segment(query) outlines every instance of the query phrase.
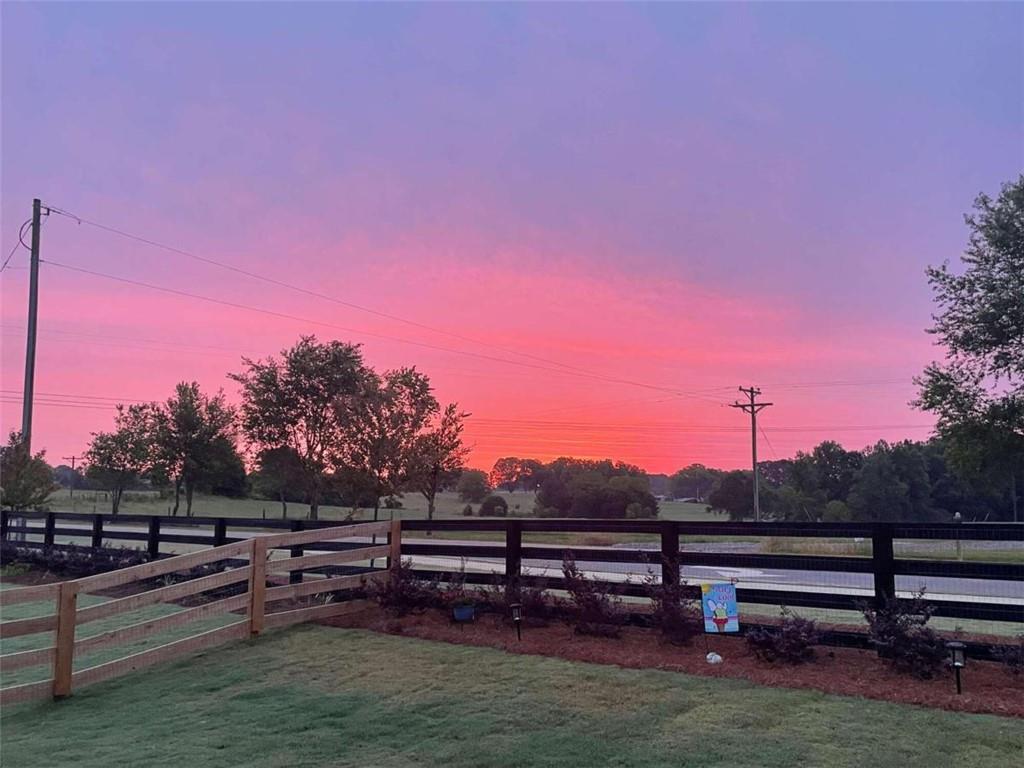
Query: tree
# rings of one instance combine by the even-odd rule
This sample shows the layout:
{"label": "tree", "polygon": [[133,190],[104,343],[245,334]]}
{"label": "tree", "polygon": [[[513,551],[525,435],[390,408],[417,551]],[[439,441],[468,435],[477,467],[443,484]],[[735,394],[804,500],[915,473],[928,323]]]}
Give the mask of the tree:
{"label": "tree", "polygon": [[722,477],[717,488],[708,496],[708,503],[712,508],[726,512],[732,520],[741,520],[753,517],[753,480],[751,471],[735,470],[725,473]]}
{"label": "tree", "polygon": [[287,518],[287,502],[305,499],[304,487],[306,476],[302,462],[297,452],[288,445],[264,450],[257,455],[257,470],[252,474],[251,481],[255,492],[265,497],[278,499],[282,507],[282,518]]}
{"label": "tree", "polygon": [[137,404],[126,407],[118,404],[114,431],[95,433],[85,456],[88,477],[95,480],[111,492],[111,511],[114,516],[118,513],[123,490],[157,465],[154,436],[155,432],[156,409],[153,404]]}
{"label": "tree", "polygon": [[457,404],[452,403],[445,408],[434,427],[416,436],[412,448],[412,453],[408,474],[408,486],[424,495],[428,505],[428,521],[433,519],[436,495],[439,491],[452,486],[460,476],[469,449],[463,445],[462,436],[465,420],[470,414],[459,411]]}
{"label": "tree", "polygon": [[241,385],[241,426],[249,445],[259,451],[285,447],[292,449],[300,464],[310,507],[310,519],[317,519],[319,504],[326,480],[325,474],[346,437],[347,422],[339,418],[339,408],[359,394],[368,375],[358,346],[337,341],[321,344],[312,336],[303,336],[293,348],[282,351],[280,359],[269,358],[258,362],[243,357],[246,370],[229,376]]}
{"label": "tree", "polygon": [[492,487],[505,489],[510,493],[521,487],[532,489],[536,487],[542,465],[539,461],[532,459],[523,459],[516,457],[504,457],[497,460],[489,476],[489,481]]}
{"label": "tree", "polygon": [[1020,519],[1019,497],[1024,473],[1024,174],[1005,184],[996,200],[982,193],[975,200],[974,213],[964,216],[970,233],[963,259],[964,273],[954,274],[947,263],[927,269],[938,310],[930,330],[946,348],[945,363],[933,362],[916,381],[920,394],[914,405],[938,416],[937,429],[944,441],[949,459],[966,475],[1002,485],[1009,497],[1012,520]]}
{"label": "tree", "polygon": [[[174,480],[175,499],[172,514],[177,515],[180,502],[180,491],[184,488],[186,499],[186,515],[191,517],[194,492],[198,484],[212,485],[212,477],[218,469],[225,470],[226,462],[234,464],[227,452],[234,452],[233,438],[235,425],[235,410],[226,404],[223,391],[212,397],[202,393],[197,382],[181,382],[176,386],[174,395],[154,411],[156,460],[166,474]],[[241,475],[244,494],[244,466]],[[237,481],[237,463],[234,467]]]}
{"label": "tree", "polygon": [[482,470],[466,469],[461,473],[457,482],[456,489],[461,501],[479,503],[493,490],[488,481],[488,474]]}
{"label": "tree", "polygon": [[7,445],[0,447],[0,504],[13,509],[30,509],[42,505],[57,488],[51,468],[45,461],[45,450],[31,455],[19,432],[10,432]]}
{"label": "tree", "polygon": [[195,476],[195,487],[199,490],[215,495],[241,499],[247,495],[249,488],[244,461],[232,440],[223,435],[213,440],[205,452],[200,472]]}
{"label": "tree", "polygon": [[718,470],[710,469],[701,464],[693,464],[678,471],[669,478],[669,491],[672,497],[677,499],[686,498],[693,498],[699,501],[705,500],[712,490],[722,473]]}
{"label": "tree", "polygon": [[363,474],[370,484],[374,499],[374,520],[378,520],[380,498],[398,493],[408,480],[417,439],[428,422],[438,412],[438,404],[432,393],[428,378],[411,367],[387,372],[382,376],[370,371],[364,377],[358,395],[336,403],[337,421],[346,425],[339,447],[339,463]]}

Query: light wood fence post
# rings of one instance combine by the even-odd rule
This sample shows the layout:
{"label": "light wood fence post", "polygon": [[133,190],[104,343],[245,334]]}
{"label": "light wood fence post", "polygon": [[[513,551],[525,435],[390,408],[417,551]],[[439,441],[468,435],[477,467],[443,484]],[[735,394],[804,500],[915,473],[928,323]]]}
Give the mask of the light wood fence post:
{"label": "light wood fence post", "polygon": [[57,621],[53,673],[53,695],[55,699],[71,696],[76,619],[78,585],[76,581],[61,582],[57,600]]}
{"label": "light wood fence post", "polygon": [[250,634],[254,636],[259,634],[264,629],[266,588],[267,544],[266,540],[258,536],[252,539],[252,547],[250,557],[251,574],[249,587],[251,598],[249,613],[250,629]]}
{"label": "light wood fence post", "polygon": [[401,561],[401,519],[395,519],[391,521],[390,532],[390,541],[389,568],[393,571],[399,568]]}

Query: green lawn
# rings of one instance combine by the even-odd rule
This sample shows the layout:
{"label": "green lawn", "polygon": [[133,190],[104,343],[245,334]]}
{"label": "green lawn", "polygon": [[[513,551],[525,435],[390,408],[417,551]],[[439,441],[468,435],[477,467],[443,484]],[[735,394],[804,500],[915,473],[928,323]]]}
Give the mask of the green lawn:
{"label": "green lawn", "polygon": [[370,633],[308,625],[219,648],[203,655],[85,689],[63,703],[31,703],[2,712],[4,764],[18,767],[73,765],[83,768],[126,766],[444,766],[448,768],[491,766],[830,766],[1001,768],[1018,763],[1024,743],[1024,722],[990,716],[967,715],[808,692],[761,687],[739,680],[698,678],[668,672],[628,670]]}
{"label": "green lawn", "polygon": [[[131,642],[76,655],[74,666],[75,671],[103,663],[237,621],[240,617],[233,614],[223,614],[202,619]],[[75,637],[81,639],[137,623],[152,620],[183,609],[175,604],[156,604],[79,625]],[[54,632],[43,632],[0,640],[0,654],[8,654],[53,646]],[[48,664],[8,671],[0,669],[0,688],[45,680],[52,677],[52,667]],[[2,620],[7,621],[53,614],[55,610],[54,600],[5,606],[2,611]],[[107,598],[83,593],[78,599],[78,607],[84,607],[104,602]],[[0,584],[0,589],[15,588],[19,585]]]}

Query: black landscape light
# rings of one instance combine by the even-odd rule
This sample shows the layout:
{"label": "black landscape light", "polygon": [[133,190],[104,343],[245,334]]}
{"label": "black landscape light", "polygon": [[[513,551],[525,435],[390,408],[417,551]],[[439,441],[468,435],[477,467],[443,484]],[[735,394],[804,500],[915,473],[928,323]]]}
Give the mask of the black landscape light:
{"label": "black landscape light", "polygon": [[961,677],[961,669],[966,666],[965,644],[961,642],[951,641],[946,643],[946,647],[950,654],[950,659],[955,672],[957,694],[962,694]]}
{"label": "black landscape light", "polygon": [[521,641],[522,603],[512,603],[510,607],[512,618],[516,628],[517,634],[517,639]]}

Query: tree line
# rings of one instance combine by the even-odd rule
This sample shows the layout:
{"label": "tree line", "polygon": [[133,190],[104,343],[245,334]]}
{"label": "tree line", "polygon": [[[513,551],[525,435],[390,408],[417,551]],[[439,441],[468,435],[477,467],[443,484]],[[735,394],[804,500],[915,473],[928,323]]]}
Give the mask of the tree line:
{"label": "tree line", "polygon": [[[382,499],[407,491],[422,494],[433,517],[436,494],[457,480],[468,450],[461,439],[466,415],[455,403],[440,407],[427,376],[411,367],[378,373],[365,363],[358,345],[306,336],[278,356],[260,360],[243,359],[243,370],[228,375],[240,385],[241,405],[230,406],[223,393],[207,394],[194,382],[181,382],[166,402],[118,405],[112,430],[95,433],[86,452],[83,482],[110,491],[111,511],[117,515],[125,490],[142,485],[173,488],[172,513],[190,515],[196,490],[245,495],[249,487],[281,502],[285,514],[289,499],[308,503],[310,519],[317,519],[320,505],[326,501],[373,508],[377,520]],[[30,457],[15,432],[3,449],[4,505],[19,507],[41,506],[54,489],[54,477],[42,453]],[[253,460],[254,471],[248,478],[238,439]]]}

